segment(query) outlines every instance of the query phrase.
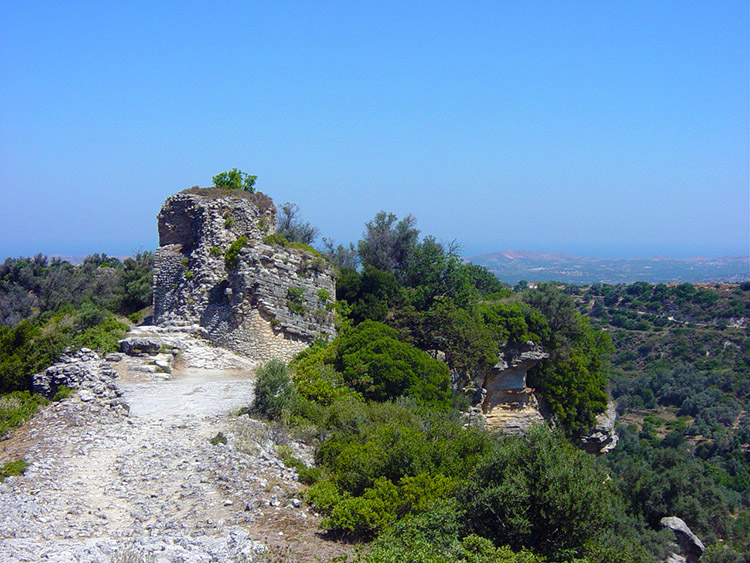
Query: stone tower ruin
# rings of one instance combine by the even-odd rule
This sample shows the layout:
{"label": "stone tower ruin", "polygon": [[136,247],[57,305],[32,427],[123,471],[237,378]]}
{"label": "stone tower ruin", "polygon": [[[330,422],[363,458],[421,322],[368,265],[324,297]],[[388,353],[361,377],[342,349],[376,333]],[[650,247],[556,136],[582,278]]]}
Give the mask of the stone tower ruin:
{"label": "stone tower ruin", "polygon": [[215,188],[192,188],[168,197],[158,216],[159,243],[154,262],[154,323],[163,326],[199,325],[205,337],[212,343],[260,361],[276,358],[288,361],[293,355],[312,344],[316,338],[330,339],[334,336],[333,311],[335,284],[331,266],[314,251],[279,245],[272,235],[275,231],[276,209],[271,199],[265,194]]}

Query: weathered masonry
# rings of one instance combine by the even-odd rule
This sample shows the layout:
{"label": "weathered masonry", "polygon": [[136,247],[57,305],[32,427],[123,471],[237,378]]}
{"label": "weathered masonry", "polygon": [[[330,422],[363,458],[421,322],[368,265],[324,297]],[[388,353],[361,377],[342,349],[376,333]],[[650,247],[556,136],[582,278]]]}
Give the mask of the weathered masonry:
{"label": "weathered masonry", "polygon": [[312,344],[316,338],[328,339],[334,336],[333,311],[335,284],[331,266],[317,254],[301,249],[273,245],[267,237],[275,232],[275,205],[265,194],[215,188],[192,188],[168,197],[158,216],[159,246],[156,252],[154,270],[154,322],[163,326],[199,325],[212,343],[261,361],[277,358],[287,361],[296,353]]}

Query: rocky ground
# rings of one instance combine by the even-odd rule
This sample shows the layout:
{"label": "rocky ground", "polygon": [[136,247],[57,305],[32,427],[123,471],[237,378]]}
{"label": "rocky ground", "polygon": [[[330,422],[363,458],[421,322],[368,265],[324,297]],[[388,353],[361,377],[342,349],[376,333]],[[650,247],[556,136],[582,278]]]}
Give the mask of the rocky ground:
{"label": "rocky ground", "polygon": [[[23,457],[32,464],[22,477],[10,477],[0,485],[0,561],[28,561],[83,562],[128,561],[189,562],[208,561],[324,561],[351,551],[348,547],[324,539],[319,533],[319,519],[303,501],[303,491],[294,472],[283,465],[275,451],[281,443],[303,458],[310,454],[279,430],[244,416],[230,416],[226,413],[252,401],[252,371],[239,371],[233,358],[222,357],[213,362],[204,359],[217,354],[216,349],[204,349],[197,340],[189,346],[182,342],[184,357],[177,361],[172,375],[140,369],[153,365],[153,358],[126,356],[111,363],[122,377],[117,381],[131,414],[93,400],[81,400],[80,394],[49,406],[0,445],[0,462]],[[220,432],[227,438],[227,444],[211,442]]]}

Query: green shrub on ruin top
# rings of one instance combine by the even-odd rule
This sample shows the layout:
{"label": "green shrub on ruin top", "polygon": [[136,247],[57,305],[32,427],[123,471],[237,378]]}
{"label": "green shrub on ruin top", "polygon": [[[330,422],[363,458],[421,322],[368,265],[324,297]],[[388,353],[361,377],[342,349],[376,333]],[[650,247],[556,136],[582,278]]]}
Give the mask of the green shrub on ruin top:
{"label": "green shrub on ruin top", "polygon": [[264,243],[272,246],[280,246],[286,248],[293,248],[305,251],[317,257],[322,258],[321,254],[311,246],[307,244],[299,242],[289,242],[283,234],[275,233],[264,237],[263,241]]}
{"label": "green shrub on ruin top", "polygon": [[211,179],[215,187],[227,189],[240,189],[252,193],[256,192],[254,187],[257,176],[255,175],[250,175],[234,168],[229,171],[218,174]]}
{"label": "green shrub on ruin top", "polygon": [[247,243],[248,239],[245,235],[233,242],[225,252],[225,260],[226,266],[230,269],[234,269],[237,267],[239,258],[239,253],[246,243]]}

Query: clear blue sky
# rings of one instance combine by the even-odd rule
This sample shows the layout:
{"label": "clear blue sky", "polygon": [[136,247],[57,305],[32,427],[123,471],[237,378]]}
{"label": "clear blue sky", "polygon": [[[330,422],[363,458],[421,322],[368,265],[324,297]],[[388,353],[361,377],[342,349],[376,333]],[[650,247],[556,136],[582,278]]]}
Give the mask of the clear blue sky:
{"label": "clear blue sky", "polygon": [[378,210],[415,214],[422,232],[461,242],[466,255],[512,248],[605,257],[726,255],[750,253],[750,43],[750,3],[742,1],[618,2],[402,2],[46,2],[5,0],[0,7],[0,255],[124,253],[157,247],[156,215],[166,196],[193,185],[208,186],[214,174],[235,167],[258,176],[258,187],[279,203],[292,200],[324,235],[343,243],[359,239],[364,225]]}

